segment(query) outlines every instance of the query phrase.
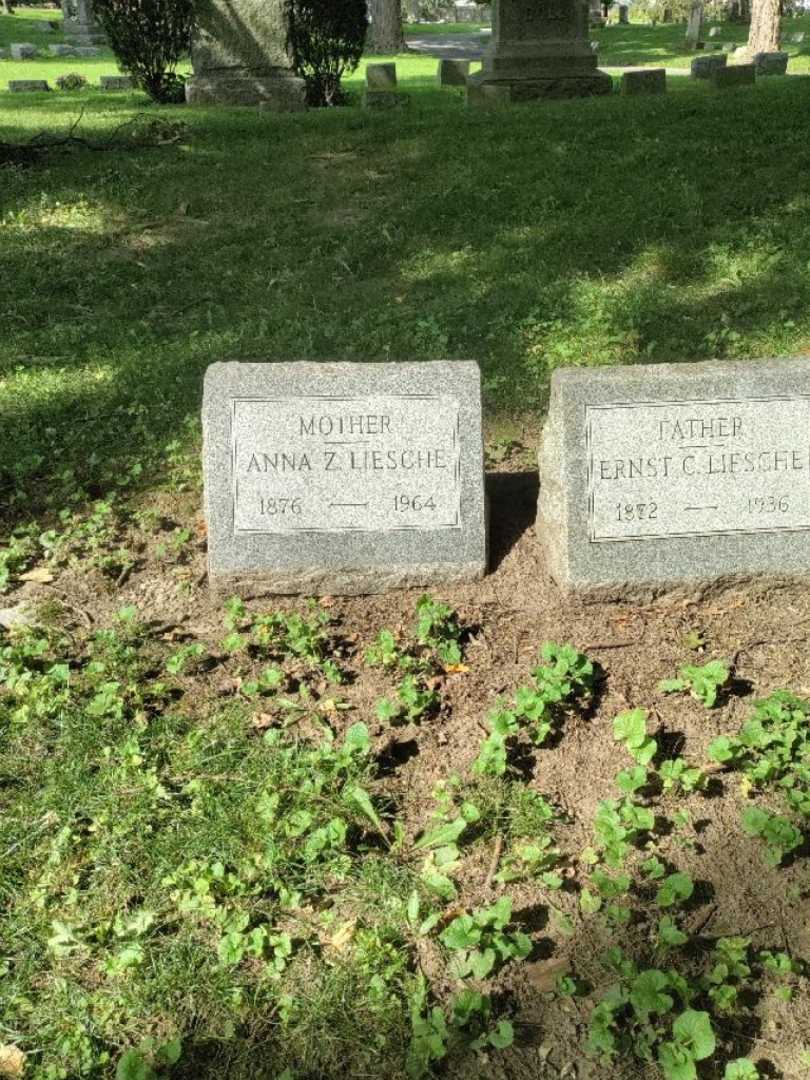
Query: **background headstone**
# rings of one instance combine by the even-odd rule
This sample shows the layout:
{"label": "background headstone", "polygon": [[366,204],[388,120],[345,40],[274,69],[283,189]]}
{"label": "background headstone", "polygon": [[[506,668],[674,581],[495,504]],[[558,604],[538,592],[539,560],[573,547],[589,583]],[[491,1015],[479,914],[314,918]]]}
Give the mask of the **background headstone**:
{"label": "background headstone", "polygon": [[286,24],[283,0],[200,0],[197,16],[198,27],[191,53],[194,76],[185,84],[188,104],[229,104],[250,105],[261,104],[279,111],[297,111],[305,108],[305,83],[292,73],[286,49]]}
{"label": "background headstone", "polygon": [[701,79],[710,79],[716,71],[720,70],[726,67],[727,63],[727,54],[717,54],[697,57],[691,61],[690,69],[692,78]]}
{"label": "background headstone", "polygon": [[713,72],[711,76],[712,85],[717,89],[728,89],[743,85],[754,84],[756,79],[756,66],[752,63],[749,64],[737,64],[720,68]]}
{"label": "background headstone", "polygon": [[785,577],[810,574],[810,364],[804,358],[767,361],[725,362],[557,370],[552,377],[551,402],[540,453],[541,484],[538,527],[553,578],[568,589],[619,594],[681,582],[711,582],[720,579],[763,574]]}
{"label": "background headstone", "polygon": [[99,77],[99,84],[102,89],[108,91],[127,91],[133,89],[135,84],[131,76],[123,75],[103,75]]}
{"label": "background headstone", "polygon": [[625,25],[629,24],[629,10],[626,4],[620,4],[618,8],[618,24]]}
{"label": "background headstone", "polygon": [[9,80],[8,85],[9,91],[13,93],[21,93],[50,91],[50,87],[47,81],[43,80]]}
{"label": "background headstone", "polygon": [[631,96],[647,94],[662,94],[666,92],[666,68],[624,72],[621,82],[621,91],[624,95]]}
{"label": "background headstone", "polygon": [[81,46],[106,45],[106,36],[102,27],[95,19],[92,6],[92,0],[62,0],[61,4],[63,16],[62,28],[68,43]]}
{"label": "background headstone", "polygon": [[779,52],[760,52],[755,54],[753,58],[757,76],[786,75],[789,57],[788,52]]}
{"label": "background headstone", "polygon": [[465,86],[470,70],[470,61],[465,60],[443,59],[439,61],[438,72],[438,81],[440,86]]}
{"label": "background headstone", "polygon": [[686,33],[686,38],[687,48],[698,49],[702,37],[703,15],[703,4],[702,0],[697,0],[697,2],[693,3],[689,14]]}
{"label": "background headstone", "polygon": [[377,63],[366,65],[366,86],[371,90],[377,91],[396,90],[397,86],[397,72],[395,63]]}
{"label": "background headstone", "polygon": [[10,43],[10,51],[11,59],[17,61],[36,58],[37,54],[37,47],[30,43]]}
{"label": "background headstone", "polygon": [[485,85],[499,85],[507,88],[512,101],[594,95],[611,93],[613,88],[611,77],[597,68],[597,59],[590,45],[588,33],[588,5],[581,0],[544,0],[537,2],[522,0],[496,0],[493,10],[493,23],[491,41],[485,54],[481,71],[468,79],[469,104],[483,103],[483,95],[477,94],[476,89]]}
{"label": "background headstone", "polygon": [[486,571],[487,557],[479,369],[470,362],[427,362],[419,363],[231,363],[211,365],[206,374],[203,413],[205,495],[209,542],[209,577],[217,594],[244,593],[362,594],[398,588],[480,579]]}

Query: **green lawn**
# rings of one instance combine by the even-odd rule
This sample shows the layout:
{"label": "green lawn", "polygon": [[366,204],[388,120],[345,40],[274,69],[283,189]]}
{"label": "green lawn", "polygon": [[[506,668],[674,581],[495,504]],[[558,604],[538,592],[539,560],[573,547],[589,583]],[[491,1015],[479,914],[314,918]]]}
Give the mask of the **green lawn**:
{"label": "green lawn", "polygon": [[[493,848],[517,864],[521,838],[555,844],[556,813],[517,776],[465,776],[463,786],[407,801],[355,723],[423,702],[419,739],[429,734],[433,685],[450,717],[454,678],[475,669],[431,641],[417,641],[413,610],[396,598],[397,676],[364,653],[384,621],[359,606],[343,625],[301,603],[263,620],[235,605],[212,613],[201,588],[199,413],[204,369],[222,359],[413,360],[472,357],[482,364],[487,427],[516,417],[535,430],[544,412],[551,373],[562,366],[810,354],[810,78],[773,79],[723,96],[689,80],[675,80],[667,97],[594,99],[480,112],[466,110],[461,93],[435,87],[435,60],[398,57],[404,108],[372,113],[356,107],[284,117],[247,109],[155,108],[141,95],[91,92],[0,97],[0,139],[24,140],[44,130],[64,134],[85,110],[77,134],[99,141],[135,118],[152,143],[107,153],[75,146],[32,168],[3,167],[0,180],[0,607],[15,603],[27,570],[55,588],[39,614],[47,628],[0,639],[0,1043],[24,1048],[32,1080],[110,1080],[122,1055],[139,1046],[117,1080],[163,1080],[182,1039],[178,1080],[329,1080],[380,1075],[428,1077],[429,1059],[508,1042],[509,978],[498,985],[492,1019],[474,988],[459,1000],[454,979],[425,979],[440,932],[448,955],[471,932],[454,917],[455,891],[435,866],[471,821],[458,874],[484,923],[508,926],[501,944],[513,960],[523,949],[510,911],[487,912],[484,886]],[[580,933],[579,894],[562,890],[558,910],[523,881],[525,907],[555,913],[560,929],[530,926],[536,943]],[[465,715],[464,748],[482,742],[481,719],[502,685],[499,652]],[[642,964],[650,964],[655,930],[642,889],[631,925]],[[148,628],[120,594],[134,574],[132,599],[151,603],[161,616]],[[591,818],[582,818],[569,861],[591,840]],[[676,831],[659,838],[675,867],[682,862]],[[706,956],[697,942],[685,962],[696,979]],[[569,979],[556,995],[562,1016],[578,986]],[[169,621],[187,603],[195,615],[181,631]],[[690,612],[665,631],[674,640],[692,626]],[[594,969],[592,986],[602,994],[614,977]],[[613,748],[609,715],[594,726]],[[448,831],[430,843],[415,838],[440,825]],[[661,703],[651,679],[640,704]],[[727,1049],[704,1079],[719,1080]],[[357,101],[363,70],[348,81]],[[689,703],[674,706],[673,731]],[[484,1059],[481,1078],[500,1075]]]}
{"label": "green lawn", "polygon": [[[249,109],[209,110],[153,109],[139,95],[61,94],[5,99],[0,137],[26,138],[45,128],[63,132],[85,108],[81,131],[98,138],[138,111],[188,125],[180,143],[124,154],[63,153],[43,169],[6,171],[1,195],[5,279],[14,283],[1,300],[6,333],[0,343],[0,475],[8,495],[34,510],[59,504],[60,475],[80,462],[89,482],[104,485],[150,439],[175,432],[180,417],[196,413],[205,365],[223,357],[384,359],[474,357],[482,364],[488,412],[542,409],[551,371],[560,365],[759,356],[801,352],[810,342],[808,80],[772,80],[722,98],[688,81],[658,100],[608,99],[560,103],[493,114],[466,111],[459,93],[430,87],[420,59],[403,62],[402,85],[412,102],[400,112],[373,115],[355,108],[296,117],[260,115]],[[94,416],[93,424],[75,425],[76,416]]]}

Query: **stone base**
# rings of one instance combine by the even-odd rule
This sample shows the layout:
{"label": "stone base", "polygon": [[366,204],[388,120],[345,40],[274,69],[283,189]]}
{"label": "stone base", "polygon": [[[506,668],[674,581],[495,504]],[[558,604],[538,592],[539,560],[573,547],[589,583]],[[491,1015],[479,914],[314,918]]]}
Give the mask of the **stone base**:
{"label": "stone base", "polygon": [[613,93],[613,81],[609,75],[598,69],[585,72],[556,72],[540,77],[522,78],[494,78],[486,72],[472,76],[467,82],[467,104],[473,106],[490,106],[496,101],[500,104],[546,99],[562,99],[604,95]]}
{"label": "stone base", "polygon": [[251,106],[260,105],[271,111],[284,112],[302,111],[306,109],[306,89],[304,80],[291,75],[278,76],[242,75],[198,76],[191,77],[186,84],[186,99],[188,105],[242,105]]}
{"label": "stone base", "polygon": [[213,572],[209,565],[209,585],[212,597],[216,600],[224,600],[235,595],[248,599],[257,597],[279,595],[330,596],[359,596],[386,593],[391,591],[475,582],[483,579],[487,571],[486,560],[464,564],[445,563],[380,567],[345,567],[305,566],[230,573]]}
{"label": "stone base", "polygon": [[364,107],[375,109],[391,109],[402,108],[408,105],[410,101],[409,95],[389,90],[376,90],[366,89],[363,94],[362,102]]}

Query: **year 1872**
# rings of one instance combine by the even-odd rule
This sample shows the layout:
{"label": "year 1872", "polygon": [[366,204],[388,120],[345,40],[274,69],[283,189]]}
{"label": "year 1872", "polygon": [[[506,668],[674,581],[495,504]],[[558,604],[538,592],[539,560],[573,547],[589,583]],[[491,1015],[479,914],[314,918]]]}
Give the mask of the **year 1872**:
{"label": "year 1872", "polygon": [[616,503],[616,520],[622,522],[636,522],[657,520],[658,505],[654,502],[647,503],[629,504]]}

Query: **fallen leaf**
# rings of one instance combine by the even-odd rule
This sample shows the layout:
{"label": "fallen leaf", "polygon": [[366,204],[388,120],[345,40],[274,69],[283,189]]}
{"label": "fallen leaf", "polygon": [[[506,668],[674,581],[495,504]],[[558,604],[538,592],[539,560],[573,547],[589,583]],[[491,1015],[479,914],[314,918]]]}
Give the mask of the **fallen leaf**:
{"label": "fallen leaf", "polygon": [[555,958],[553,959],[525,964],[523,969],[527,976],[529,981],[534,989],[542,993],[555,991],[559,977],[569,973],[571,969],[571,962],[566,958]]}
{"label": "fallen leaf", "polygon": [[258,731],[263,731],[273,726],[275,721],[272,715],[265,713],[258,714],[255,714],[251,722],[254,729]]}
{"label": "fallen leaf", "polygon": [[353,939],[356,927],[356,920],[352,919],[341,925],[331,937],[328,942],[333,948],[340,952],[344,951]]}
{"label": "fallen leaf", "polygon": [[40,583],[49,583],[54,581],[54,576],[50,571],[43,567],[39,567],[20,575],[20,580],[24,581]]}
{"label": "fallen leaf", "polygon": [[22,1077],[24,1072],[26,1059],[25,1055],[18,1047],[8,1044],[0,1045],[0,1077],[11,1078],[15,1078]]}
{"label": "fallen leaf", "polygon": [[464,673],[468,672],[470,670],[469,666],[461,663],[456,664],[452,664],[444,666],[444,671],[449,674]]}

